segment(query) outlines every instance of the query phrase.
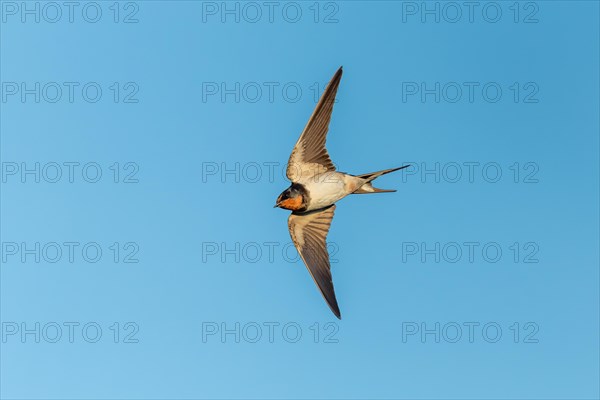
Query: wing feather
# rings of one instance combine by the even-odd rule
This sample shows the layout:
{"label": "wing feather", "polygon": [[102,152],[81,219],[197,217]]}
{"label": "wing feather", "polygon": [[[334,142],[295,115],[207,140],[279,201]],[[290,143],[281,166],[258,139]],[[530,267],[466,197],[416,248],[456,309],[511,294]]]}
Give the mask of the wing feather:
{"label": "wing feather", "polygon": [[291,237],[299,253],[317,286],[332,311],[337,317],[341,319],[340,311],[337,302],[333,285],[329,259],[326,243],[326,239],[334,214],[335,204],[327,208],[302,214],[291,214],[288,220],[288,226]]}
{"label": "wing feather", "polygon": [[343,72],[342,67],[340,67],[327,86],[316,107],[295,146],[289,159],[286,174],[291,181],[296,182],[303,178],[308,178],[321,173],[336,170],[325,147],[327,134],[336,95]]}

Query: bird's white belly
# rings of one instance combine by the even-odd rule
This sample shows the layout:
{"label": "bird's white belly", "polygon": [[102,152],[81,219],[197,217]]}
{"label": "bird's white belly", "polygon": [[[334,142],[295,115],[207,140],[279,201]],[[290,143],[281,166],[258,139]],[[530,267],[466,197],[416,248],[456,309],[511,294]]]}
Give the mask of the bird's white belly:
{"label": "bird's white belly", "polygon": [[350,193],[346,189],[344,174],[337,172],[327,172],[305,180],[303,183],[308,192],[310,197],[310,201],[307,208],[307,211],[323,208],[333,204]]}

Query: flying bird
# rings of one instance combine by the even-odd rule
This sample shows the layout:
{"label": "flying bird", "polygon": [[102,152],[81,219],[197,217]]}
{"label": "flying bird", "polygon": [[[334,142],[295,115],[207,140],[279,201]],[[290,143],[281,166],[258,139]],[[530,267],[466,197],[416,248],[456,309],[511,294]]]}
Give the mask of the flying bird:
{"label": "flying bird", "polygon": [[336,171],[325,146],[328,129],[337,91],[344,70],[340,67],[327,86],[298,140],[289,158],[286,174],[292,185],[278,196],[275,207],[293,211],[288,218],[288,228],[293,242],[322,295],[337,318],[341,319],[341,314],[336,298],[330,268],[329,256],[326,245],[326,239],[334,214],[337,201],[351,194],[360,194],[393,192],[397,190],[385,190],[374,187],[371,182],[382,175],[408,167],[410,165],[359,175],[352,175]]}

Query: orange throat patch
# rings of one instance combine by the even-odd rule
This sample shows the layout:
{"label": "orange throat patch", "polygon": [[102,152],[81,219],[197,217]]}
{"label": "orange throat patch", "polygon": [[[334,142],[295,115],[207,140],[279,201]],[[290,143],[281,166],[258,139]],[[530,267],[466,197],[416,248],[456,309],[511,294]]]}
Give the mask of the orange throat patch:
{"label": "orange throat patch", "polygon": [[302,207],[303,197],[302,195],[298,195],[298,196],[284,200],[279,203],[279,207],[290,210],[295,211],[300,210]]}

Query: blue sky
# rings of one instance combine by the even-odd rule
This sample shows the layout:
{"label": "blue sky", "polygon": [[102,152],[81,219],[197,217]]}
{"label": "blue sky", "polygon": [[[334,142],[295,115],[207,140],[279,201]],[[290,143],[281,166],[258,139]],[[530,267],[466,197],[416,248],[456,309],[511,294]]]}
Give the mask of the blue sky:
{"label": "blue sky", "polygon": [[[108,2],[65,4],[2,1],[0,40],[1,114],[1,288],[0,396],[4,398],[488,398],[598,398],[599,348],[598,80],[599,8],[594,1],[476,2],[471,9],[462,3],[377,1],[238,3],[179,1]],[[341,64],[345,68],[328,136],[328,151],[340,171],[359,174],[410,163],[413,167],[378,179],[378,187],[396,189],[398,193],[346,198],[339,203],[329,236],[333,278],[343,319],[339,322],[330,312],[289,241],[286,212],[272,207],[278,194],[287,187],[284,165],[325,84]]]}

